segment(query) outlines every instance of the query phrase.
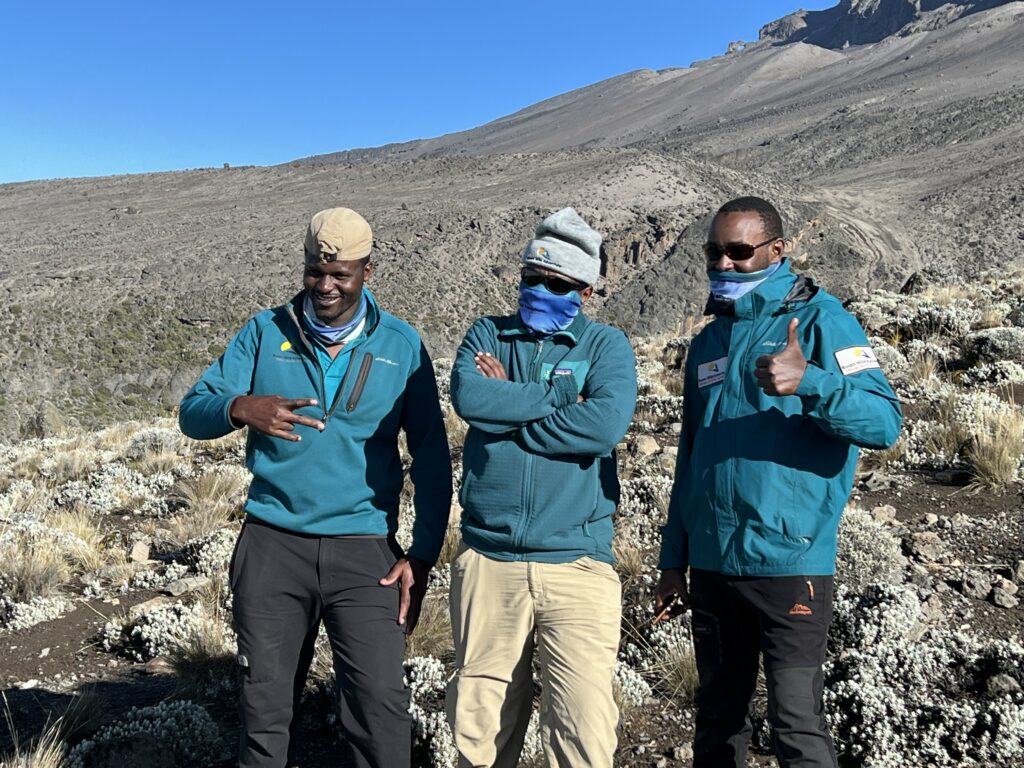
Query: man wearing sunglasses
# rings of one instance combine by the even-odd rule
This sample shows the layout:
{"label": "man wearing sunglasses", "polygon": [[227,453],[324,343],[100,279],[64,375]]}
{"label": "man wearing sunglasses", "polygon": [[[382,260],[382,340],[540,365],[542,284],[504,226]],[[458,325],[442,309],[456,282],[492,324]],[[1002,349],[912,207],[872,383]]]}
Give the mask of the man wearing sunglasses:
{"label": "man wearing sunglasses", "polygon": [[452,565],[451,608],[457,670],[448,690],[447,707],[461,766],[516,767],[534,700],[531,659],[536,645],[541,675],[540,733],[547,765],[610,767],[616,743],[617,710],[612,691],[621,613],[620,583],[612,566],[612,519],[619,493],[614,449],[630,423],[636,400],[635,358],[623,332],[588,319],[581,311],[599,277],[601,236],[568,207],[544,219],[524,251],[516,315],[480,318],[472,325],[458,351],[452,373],[451,394],[455,409],[468,424],[461,491],[463,548]]}
{"label": "man wearing sunglasses", "polygon": [[763,655],[773,747],[781,767],[835,768],[836,756],[822,708],[822,665],[831,615],[837,527],[852,485],[859,447],[884,448],[896,442],[902,422],[901,409],[859,324],[833,296],[788,269],[781,219],[773,206],[758,197],[744,197],[725,204],[713,218],[704,251],[711,290],[706,312],[716,318],[690,344],[685,368],[683,425],[668,519],[663,531],[655,614],[676,615],[691,607],[694,644],[699,675],[693,765],[697,768],[739,768],[744,765],[751,732],[749,709]]}

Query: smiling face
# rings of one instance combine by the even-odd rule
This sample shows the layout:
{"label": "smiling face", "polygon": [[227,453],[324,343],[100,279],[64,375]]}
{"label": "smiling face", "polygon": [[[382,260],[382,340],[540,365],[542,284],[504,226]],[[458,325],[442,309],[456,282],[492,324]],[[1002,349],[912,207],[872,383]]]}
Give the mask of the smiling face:
{"label": "smiling face", "polygon": [[368,258],[357,260],[333,261],[321,261],[320,257],[307,252],[303,275],[303,285],[318,320],[323,324],[335,327],[340,326],[351,320],[359,304],[364,283],[372,277],[373,269]]}

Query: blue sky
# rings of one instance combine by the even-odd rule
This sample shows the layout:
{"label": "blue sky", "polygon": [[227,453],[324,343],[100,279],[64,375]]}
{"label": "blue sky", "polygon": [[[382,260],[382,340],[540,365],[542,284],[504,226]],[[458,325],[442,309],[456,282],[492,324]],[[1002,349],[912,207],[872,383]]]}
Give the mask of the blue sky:
{"label": "blue sky", "polygon": [[273,164],[315,154],[433,136],[473,127],[544,99],[633,69],[676,67],[723,52],[730,40],[755,40],[760,26],[800,7],[819,9],[835,5],[836,0],[675,0],[668,2],[487,2],[257,2],[170,0],[163,2],[58,2],[3,2],[0,11],[0,182],[43,178],[102,175],[242,164]]}

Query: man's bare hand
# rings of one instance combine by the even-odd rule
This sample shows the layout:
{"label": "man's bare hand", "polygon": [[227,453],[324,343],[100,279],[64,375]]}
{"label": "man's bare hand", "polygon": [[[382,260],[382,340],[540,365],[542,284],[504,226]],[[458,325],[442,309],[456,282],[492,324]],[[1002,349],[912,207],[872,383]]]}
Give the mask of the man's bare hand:
{"label": "man's bare hand", "polygon": [[795,332],[800,320],[794,317],[789,324],[787,344],[782,351],[773,355],[760,356],[756,362],[755,375],[758,386],[769,395],[775,396],[794,395],[802,379],[807,366],[807,362]]}
{"label": "man's bare hand", "polygon": [[490,353],[480,352],[475,355],[475,361],[477,369],[486,377],[501,380],[508,380],[506,372],[501,362]]}
{"label": "man's bare hand", "polygon": [[411,634],[417,625],[423,600],[426,590],[430,568],[426,563],[415,557],[403,557],[394,564],[386,576],[379,581],[380,586],[390,586],[397,581],[400,587],[400,598],[398,618],[398,624],[405,626],[405,634]]}
{"label": "man's bare hand", "polygon": [[322,431],[326,427],[321,421],[294,413],[299,408],[318,405],[316,399],[289,399],[276,395],[272,396],[240,396],[233,401],[229,411],[229,418],[236,424],[243,424],[264,434],[291,441],[300,441],[301,437],[293,432],[296,423]]}
{"label": "man's bare hand", "polygon": [[685,612],[689,604],[689,597],[685,572],[682,568],[663,569],[656,589],[654,610],[655,616],[653,623],[668,620]]}

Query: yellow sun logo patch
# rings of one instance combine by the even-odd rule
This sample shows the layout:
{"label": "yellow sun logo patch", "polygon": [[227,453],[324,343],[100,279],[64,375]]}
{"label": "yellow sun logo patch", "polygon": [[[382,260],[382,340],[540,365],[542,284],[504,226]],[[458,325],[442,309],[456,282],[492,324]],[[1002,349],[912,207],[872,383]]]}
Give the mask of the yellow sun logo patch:
{"label": "yellow sun logo patch", "polygon": [[291,349],[292,345],[290,341],[284,341],[280,346],[280,350],[283,351],[287,351]]}

